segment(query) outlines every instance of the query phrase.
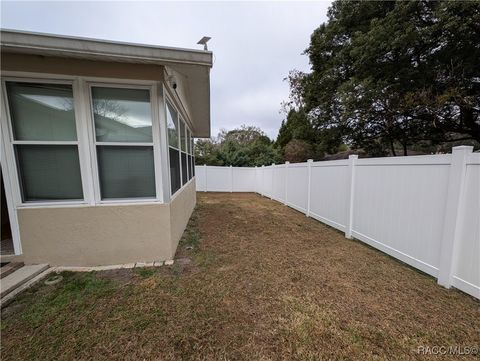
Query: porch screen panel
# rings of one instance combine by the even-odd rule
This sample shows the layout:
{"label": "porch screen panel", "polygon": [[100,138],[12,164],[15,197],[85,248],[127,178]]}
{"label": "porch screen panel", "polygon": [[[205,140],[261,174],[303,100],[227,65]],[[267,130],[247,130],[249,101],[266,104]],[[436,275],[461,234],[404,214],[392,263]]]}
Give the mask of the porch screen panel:
{"label": "porch screen panel", "polygon": [[179,126],[180,134],[179,138],[180,142],[181,160],[182,181],[182,185],[185,185],[188,181],[188,177],[189,169],[188,171],[187,152],[187,128],[182,118],[180,116],[179,121],[180,128]]}
{"label": "porch screen panel", "polygon": [[150,93],[149,89],[135,89],[119,87],[92,87],[92,109],[95,125],[95,135],[101,199],[152,198],[156,197],[153,153],[152,124]]}
{"label": "porch screen panel", "polygon": [[82,186],[72,87],[70,84],[56,84],[21,82],[6,82],[7,99],[13,137],[12,142],[15,154],[22,198],[22,202],[41,201],[83,200],[84,196]]}
{"label": "porch screen panel", "polygon": [[188,155],[187,160],[187,165],[189,172],[189,180],[193,178],[192,159],[192,149],[191,138],[191,134],[190,130],[187,130],[187,151]]}
{"label": "porch screen panel", "polygon": [[187,154],[183,152],[182,152],[181,156],[182,172],[182,183],[185,184],[188,182],[188,173],[187,169],[188,165]]}
{"label": "porch screen panel", "polygon": [[177,112],[170,103],[166,102],[166,111],[167,127],[169,150],[170,177],[171,189],[171,193],[172,195],[180,189],[181,185],[181,166],[180,161],[179,138],[179,127],[178,123],[179,121]]}

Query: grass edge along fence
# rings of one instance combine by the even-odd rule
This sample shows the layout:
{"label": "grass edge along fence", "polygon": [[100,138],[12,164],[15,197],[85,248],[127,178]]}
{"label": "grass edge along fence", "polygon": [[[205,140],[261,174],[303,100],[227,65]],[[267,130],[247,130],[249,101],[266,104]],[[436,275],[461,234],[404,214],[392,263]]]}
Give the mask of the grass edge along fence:
{"label": "grass edge along fence", "polygon": [[355,238],[436,278],[439,284],[448,288],[452,286],[480,299],[480,153],[473,153],[470,146],[453,147],[452,154],[358,159],[355,154],[344,160],[315,162],[275,164],[259,167],[234,167],[196,166],[196,191],[223,192],[255,192],[282,203],[343,232],[347,238]]}

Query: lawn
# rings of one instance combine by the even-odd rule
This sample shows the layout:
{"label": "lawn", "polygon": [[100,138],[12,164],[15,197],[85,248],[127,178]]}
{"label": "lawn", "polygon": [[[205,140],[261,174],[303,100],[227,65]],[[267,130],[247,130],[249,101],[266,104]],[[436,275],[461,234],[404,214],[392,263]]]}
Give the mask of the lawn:
{"label": "lawn", "polygon": [[[179,247],[175,265],[156,268],[120,270],[91,273],[64,273],[64,281],[48,287],[42,284],[27,291],[2,311],[1,360],[65,360],[78,359],[111,360],[306,360],[329,359],[419,359],[418,346],[478,346],[480,342],[480,302],[456,290],[447,290],[437,285],[435,280],[359,242],[345,239],[341,233],[278,203],[252,194],[229,194],[199,193],[197,206]],[[439,359],[435,355],[421,357]]]}

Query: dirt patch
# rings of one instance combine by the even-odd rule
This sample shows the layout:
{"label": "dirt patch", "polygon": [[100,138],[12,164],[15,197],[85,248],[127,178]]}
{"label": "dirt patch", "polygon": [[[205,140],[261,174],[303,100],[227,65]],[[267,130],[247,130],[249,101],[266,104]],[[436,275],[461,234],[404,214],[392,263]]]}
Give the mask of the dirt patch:
{"label": "dirt patch", "polygon": [[[330,359],[440,359],[437,355],[419,356],[417,348],[439,346],[475,347],[480,343],[480,302],[458,291],[445,289],[437,285],[435,280],[359,242],[345,239],[341,233],[276,202],[251,194],[230,194],[198,193],[198,207],[179,245],[175,265],[140,274],[127,270],[112,274],[77,275],[54,287],[40,287],[15,302],[24,305],[2,317],[2,360],[22,359],[215,360],[307,360]],[[476,359],[472,354],[462,357]]]}
{"label": "dirt patch", "polygon": [[137,276],[133,269],[114,269],[112,270],[108,270],[99,272],[95,272],[97,273],[99,278],[111,280],[120,285],[125,285],[130,283],[136,280]]}

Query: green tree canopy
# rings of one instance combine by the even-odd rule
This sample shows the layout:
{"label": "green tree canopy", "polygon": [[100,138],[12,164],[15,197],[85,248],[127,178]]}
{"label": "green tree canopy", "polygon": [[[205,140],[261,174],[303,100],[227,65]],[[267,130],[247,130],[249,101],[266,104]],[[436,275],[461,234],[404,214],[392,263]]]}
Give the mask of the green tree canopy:
{"label": "green tree canopy", "polygon": [[408,148],[422,146],[430,147],[461,140],[480,143],[480,2],[446,1],[406,1],[384,2],[349,1],[334,1],[328,12],[328,21],[313,32],[310,45],[306,52],[310,59],[312,71],[307,74],[296,71],[291,72],[289,78],[291,89],[290,108],[306,113],[317,132],[338,133],[352,146],[365,148],[370,154],[381,155],[389,152],[395,155],[399,146],[406,155]]}
{"label": "green tree canopy", "polygon": [[280,163],[281,157],[274,144],[259,128],[251,126],[244,126],[230,131],[222,130],[216,139],[198,140],[195,147],[196,164],[199,165],[243,166],[255,166],[268,165],[274,163]]}

